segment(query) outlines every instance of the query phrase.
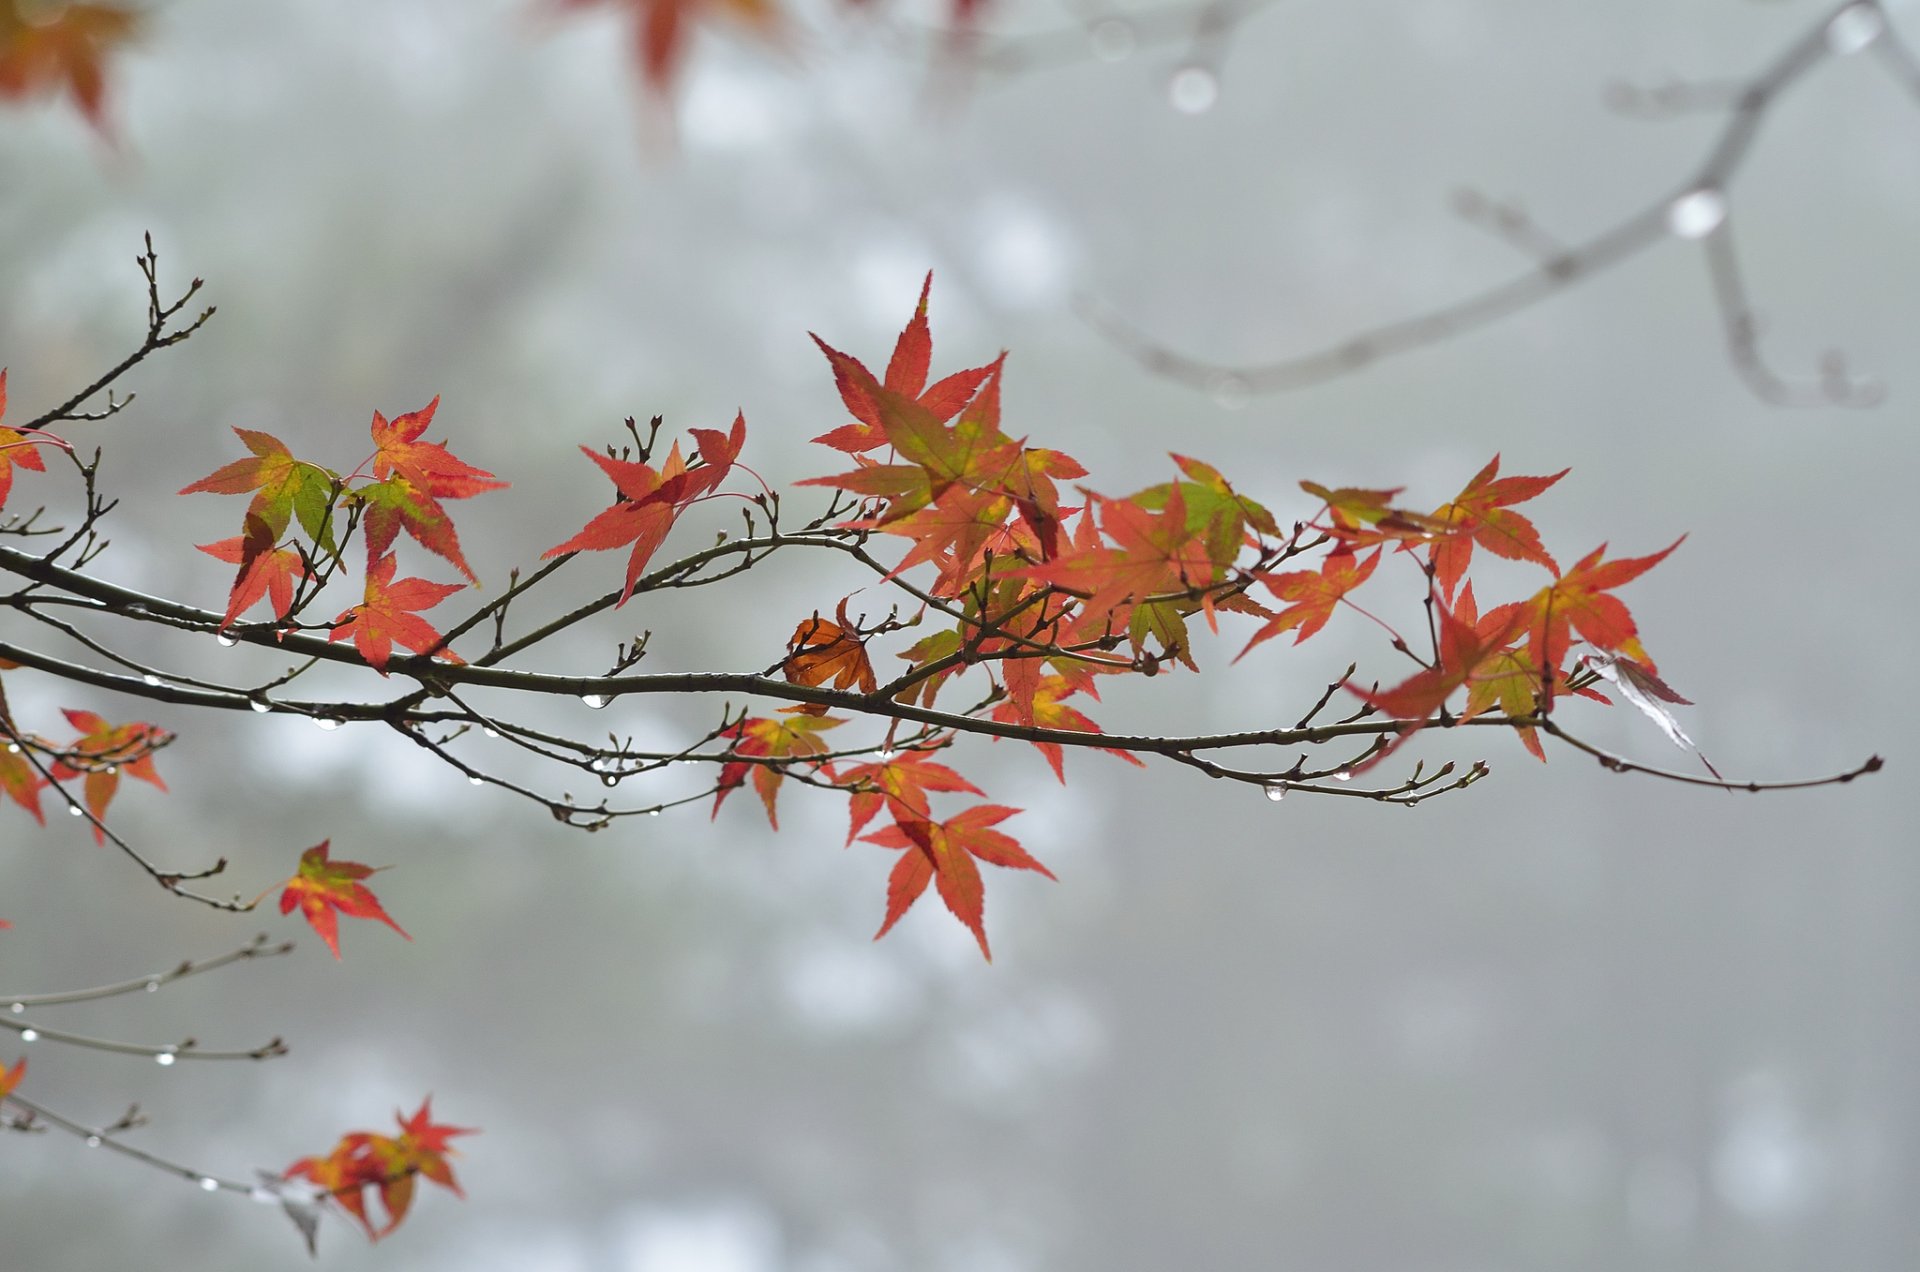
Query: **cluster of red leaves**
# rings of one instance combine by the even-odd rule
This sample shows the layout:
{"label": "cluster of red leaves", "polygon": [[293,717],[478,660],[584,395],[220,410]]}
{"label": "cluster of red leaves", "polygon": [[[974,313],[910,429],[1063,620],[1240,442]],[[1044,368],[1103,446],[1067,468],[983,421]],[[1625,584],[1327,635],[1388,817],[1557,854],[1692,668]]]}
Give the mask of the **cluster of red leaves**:
{"label": "cluster of red leaves", "polygon": [[[364,661],[385,675],[396,644],[416,654],[458,662],[439,631],[418,615],[464,587],[414,578],[396,580],[395,543],[401,531],[475,581],[445,501],[469,498],[508,485],[453,455],[443,444],[421,440],[440,404],[437,397],[425,407],[390,420],[374,411],[370,428],[374,451],[351,476],[296,457],[280,439],[262,431],[234,429],[252,457],[234,461],[182,489],[181,493],[251,494],[240,536],[200,546],[200,550],[237,567],[222,625],[227,627],[256,602],[267,599],[276,621],[287,623],[332,569],[342,567],[345,527],[357,526],[367,546],[362,602],[341,612],[330,626],[330,641],[351,639]],[[296,523],[306,538],[289,534]]]}
{"label": "cluster of red leaves", "polygon": [[[852,458],[852,469],[802,482],[854,495],[860,510],[845,526],[907,539],[894,575],[926,565],[934,577],[922,587],[955,625],[922,638],[903,654],[909,669],[885,691],[878,689],[868,641],[842,600],[831,621],[817,613],[795,628],[782,669],[787,680],[931,706],[947,680],[969,667],[987,665],[995,682],[990,717],[1004,724],[1096,734],[1100,727],[1068,699],[1097,699],[1099,676],[1195,667],[1187,621],[1198,613],[1214,628],[1222,610],[1262,620],[1240,655],[1287,631],[1297,644],[1316,635],[1378,570],[1389,548],[1420,566],[1435,619],[1432,654],[1423,660],[1396,634],[1395,646],[1422,664],[1404,683],[1362,694],[1372,708],[1408,723],[1403,739],[1464,693],[1463,718],[1496,710],[1524,720],[1548,709],[1556,693],[1600,698],[1574,655],[1575,636],[1605,661],[1607,678],[1639,686],[1659,681],[1630,614],[1611,592],[1667,555],[1606,561],[1601,548],[1563,572],[1517,505],[1539,496],[1565,475],[1500,477],[1498,456],[1442,506],[1427,513],[1395,505],[1396,491],[1301,484],[1323,507],[1286,535],[1270,512],[1201,460],[1175,454],[1175,478],[1121,499],[1079,486],[1068,503],[1057,483],[1086,476],[1073,457],[1008,436],[999,422],[1003,357],[931,382],[928,281],[882,375],[817,337],[851,420],[814,440]],[[931,814],[926,791],[981,792],[919,751],[878,764],[835,764],[819,732],[842,722],[811,706],[735,723],[716,807],[750,775],[772,820],[782,776],[798,761],[816,780],[850,791],[856,833],[884,808],[894,824],[863,839],[905,853],[891,877],[884,933],[931,883],[986,950],[977,861],[1047,872],[996,826],[1014,810],[983,803],[942,821]],[[1476,549],[1545,568],[1553,577],[1533,595],[1482,614],[1466,577]],[[1273,565],[1325,546],[1317,569],[1276,570]],[[1063,747],[1041,738],[1033,742],[1063,777]],[[1533,729],[1519,728],[1524,744],[1543,755]],[[1280,604],[1271,608],[1249,594],[1257,586]]]}
{"label": "cluster of red leaves", "polygon": [[[413,1201],[416,1178],[423,1177],[464,1197],[447,1158],[457,1154],[448,1141],[457,1136],[478,1133],[473,1129],[433,1123],[428,1098],[410,1118],[396,1113],[398,1136],[367,1132],[346,1133],[327,1156],[301,1158],[285,1170],[284,1179],[305,1179],[359,1223],[370,1239],[377,1240],[395,1230],[407,1215]],[[385,1213],[384,1222],[377,1224],[369,1205],[375,1198]]]}
{"label": "cluster of red leaves", "polygon": [[62,0],[0,0],[0,101],[17,101],[66,91],[87,120],[97,129],[105,131],[106,58],[137,35],[140,23],[136,13],[120,6],[89,3],[67,3]]}

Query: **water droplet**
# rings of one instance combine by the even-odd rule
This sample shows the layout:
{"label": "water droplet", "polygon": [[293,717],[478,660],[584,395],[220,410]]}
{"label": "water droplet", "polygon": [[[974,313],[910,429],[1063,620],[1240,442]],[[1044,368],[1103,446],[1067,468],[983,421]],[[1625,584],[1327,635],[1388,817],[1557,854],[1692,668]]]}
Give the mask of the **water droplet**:
{"label": "water droplet", "polygon": [[1272,802],[1279,802],[1284,799],[1286,792],[1286,784],[1281,782],[1267,783],[1264,789],[1265,798]]}
{"label": "water droplet", "polygon": [[596,710],[604,709],[611,701],[610,696],[599,694],[586,694],[581,697],[582,703],[591,709]]}
{"label": "water droplet", "polygon": [[1124,60],[1133,52],[1137,43],[1137,37],[1133,24],[1122,18],[1110,17],[1097,22],[1090,28],[1089,37],[1094,56],[1103,61],[1114,62]]}
{"label": "water droplet", "polygon": [[215,1178],[202,1176],[198,1181],[199,1187],[204,1191],[210,1192],[217,1191],[221,1185]]}
{"label": "water droplet", "polygon": [[1838,12],[1828,23],[1825,34],[1829,51],[1838,56],[1845,56],[1864,50],[1883,34],[1885,27],[1884,17],[1877,7],[1868,3],[1856,3]]}
{"label": "water droplet", "polygon": [[1175,71],[1168,83],[1169,100],[1173,107],[1182,113],[1196,115],[1204,113],[1212,108],[1219,96],[1219,83],[1213,71],[1202,65],[1186,65]]}
{"label": "water droplet", "polygon": [[90,1148],[98,1148],[102,1143],[102,1137],[96,1134],[89,1134],[84,1141],[85,1145]]}
{"label": "water droplet", "polygon": [[265,699],[255,698],[250,700],[249,704],[250,710],[256,713],[268,713],[272,709],[270,704]]}
{"label": "water droplet", "polygon": [[333,731],[341,727],[342,721],[335,717],[314,717],[314,724],[323,731]]}
{"label": "water droplet", "polygon": [[610,788],[615,787],[619,784],[622,779],[623,775],[615,772],[609,772],[602,775],[601,780],[603,785]]}
{"label": "water droplet", "polygon": [[1667,208],[1667,222],[1670,232],[1679,237],[1690,239],[1700,239],[1718,229],[1727,217],[1729,209],[1726,197],[1718,188],[1702,187],[1676,198]]}
{"label": "water droplet", "polygon": [[20,1031],[19,1035],[20,1041],[29,1043],[37,1040],[40,1035],[36,1029],[29,1027]]}
{"label": "water droplet", "polygon": [[84,816],[84,810],[80,805],[74,804],[68,805],[68,811],[71,816],[78,817]]}
{"label": "water droplet", "polygon": [[19,754],[21,747],[16,743],[9,742],[6,748],[7,753],[12,754]]}
{"label": "water droplet", "polygon": [[155,978],[146,982],[145,991],[149,993],[157,992],[161,987],[161,982]]}
{"label": "water droplet", "polygon": [[224,632],[220,632],[216,637],[217,642],[221,647],[231,648],[235,646],[239,643],[238,638]]}
{"label": "water droplet", "polygon": [[159,687],[164,682],[156,675],[149,673],[142,676],[143,683],[150,687]]}
{"label": "water droplet", "polygon": [[169,1067],[173,1065],[177,1058],[173,1052],[169,1051],[164,1051],[155,1055],[154,1059],[156,1064],[165,1067]]}
{"label": "water droplet", "polygon": [[25,1005],[20,1002],[15,1002],[11,1004],[9,1009],[12,1014],[19,1014],[23,1013],[25,1009]]}
{"label": "water droplet", "polygon": [[1352,780],[1353,774],[1350,770],[1342,769],[1333,774],[1334,781],[1345,782]]}
{"label": "water droplet", "polygon": [[468,778],[469,784],[475,786],[480,786],[484,784],[484,779],[476,774]]}
{"label": "water droplet", "polygon": [[896,753],[893,747],[889,746],[883,746],[880,750],[879,757],[882,762],[889,762],[894,758]]}
{"label": "water droplet", "polygon": [[490,739],[496,739],[500,736],[498,732],[489,726],[483,728],[482,732],[484,736]]}
{"label": "water droplet", "polygon": [[661,815],[662,810],[659,808],[652,808],[647,811],[647,815],[651,817],[656,817]]}
{"label": "water droplet", "polygon": [[118,771],[117,765],[108,765],[104,771],[109,775],[117,775]]}
{"label": "water droplet", "polygon": [[1221,372],[1210,379],[1208,389],[1216,404],[1227,410],[1240,410],[1247,406],[1251,398],[1251,387],[1245,377],[1233,372]]}

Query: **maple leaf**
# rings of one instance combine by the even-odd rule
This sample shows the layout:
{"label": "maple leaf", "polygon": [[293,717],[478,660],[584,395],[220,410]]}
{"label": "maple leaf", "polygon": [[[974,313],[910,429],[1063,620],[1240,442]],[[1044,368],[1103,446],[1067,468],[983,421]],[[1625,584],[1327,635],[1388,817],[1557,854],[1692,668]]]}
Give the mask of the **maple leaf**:
{"label": "maple leaf", "polygon": [[165,791],[167,786],[154,767],[153,751],[171,740],[173,735],[151,723],[111,724],[97,714],[89,711],[63,710],[68,722],[82,734],[51,767],[52,776],[62,780],[82,776],[84,802],[95,819],[92,829],[96,843],[105,843],[105,834],[100,825],[115,794],[122,774],[139,778]]}
{"label": "maple leaf", "polygon": [[140,21],[135,13],[117,6],[54,1],[29,8],[18,4],[0,5],[0,100],[23,100],[34,95],[58,93],[63,87],[72,97],[85,118],[103,135],[107,130],[104,115],[106,80],[103,65],[107,55],[136,36]]}
{"label": "maple leaf", "polygon": [[1666,548],[1648,556],[1604,561],[1605,543],[1598,547],[1523,604],[1530,616],[1530,652],[1536,664],[1545,669],[1559,669],[1567,653],[1571,629],[1601,651],[1623,653],[1652,670],[1653,665],[1638,641],[1637,628],[1626,605],[1608,593],[1657,565],[1684,541],[1684,535]]}
{"label": "maple leaf", "polygon": [[1325,502],[1330,519],[1326,531],[1354,550],[1386,541],[1413,542],[1424,541],[1445,525],[1427,516],[1391,506],[1390,501],[1402,488],[1375,489],[1350,487],[1330,488],[1312,481],[1300,481],[1300,488]]}
{"label": "maple leaf", "polygon": [[20,752],[0,747],[0,792],[32,815],[41,825],[46,824],[41,804],[41,793],[47,782]]}
{"label": "maple leaf", "polygon": [[865,641],[847,615],[847,600],[841,599],[836,610],[836,621],[825,620],[816,613],[799,624],[789,642],[782,672],[789,683],[816,687],[832,681],[831,688],[844,690],[857,685],[862,693],[872,694],[876,690],[877,680],[865,648]]}
{"label": "maple leaf", "polygon": [[476,1133],[473,1129],[431,1123],[430,1096],[410,1119],[395,1115],[402,1133],[399,1137],[369,1136],[371,1156],[384,1173],[379,1185],[381,1200],[390,1218],[378,1235],[390,1234],[406,1217],[414,1194],[416,1176],[422,1176],[464,1197],[446,1158],[453,1151],[446,1142],[454,1136]]}
{"label": "maple leaf", "polygon": [[309,574],[298,552],[275,546],[274,536],[263,521],[249,516],[246,535],[197,546],[199,550],[239,568],[220,627],[224,630],[247,608],[261,599],[268,599],[276,619],[286,619],[291,611],[295,586]]}
{"label": "maple leaf", "polygon": [[440,646],[445,638],[415,612],[438,604],[465,585],[435,583],[417,577],[393,581],[398,559],[391,555],[380,558],[367,572],[363,603],[340,613],[328,638],[333,643],[351,637],[362,658],[384,676],[396,642],[419,655],[433,651],[434,655],[458,663],[458,656]]}
{"label": "maple leaf", "polygon": [[852,790],[849,804],[850,824],[846,842],[849,846],[883,806],[925,819],[929,813],[928,791],[961,792],[984,796],[983,792],[948,766],[932,760],[930,752],[917,750],[897,754],[879,761],[845,767],[837,772],[836,783]]}
{"label": "maple leaf", "polygon": [[1532,561],[1558,573],[1558,566],[1542,546],[1537,529],[1527,517],[1509,510],[1512,505],[1534,499],[1566,475],[1569,468],[1548,476],[1497,478],[1501,458],[1497,453],[1454,499],[1435,511],[1433,518],[1448,528],[1435,542],[1431,551],[1436,581],[1445,596],[1452,597],[1470,561],[1475,543],[1506,559]]}
{"label": "maple leaf", "polygon": [[[1097,734],[1102,730],[1085,714],[1061,701],[1082,688],[1057,675],[1047,675],[1034,681],[1030,689],[1010,695],[1009,699],[996,705],[992,713],[994,719],[1002,722]],[[1064,784],[1064,753],[1060,744],[1049,741],[1035,741],[1031,744],[1044,755],[1057,778]],[[1103,747],[1097,749],[1116,756],[1138,767],[1145,767],[1139,757],[1127,751]],[[1004,663],[1011,684],[1013,669],[1030,660]]]}
{"label": "maple leaf", "polygon": [[1291,603],[1254,634],[1235,661],[1266,640],[1288,630],[1296,630],[1295,645],[1322,629],[1341,600],[1370,577],[1377,565],[1381,550],[1377,547],[1365,560],[1357,560],[1355,554],[1342,545],[1340,549],[1329,553],[1319,570],[1256,575],[1260,582],[1279,599]]}
{"label": "maple leaf", "polygon": [[16,1089],[26,1074],[28,1059],[22,1056],[11,1068],[0,1062],[0,1099],[4,1099]]}
{"label": "maple leaf", "polygon": [[615,459],[582,446],[581,450],[599,466],[616,488],[616,502],[591,519],[577,535],[543,553],[543,559],[586,550],[610,550],[632,544],[624,586],[616,606],[625,605],[654,553],[660,548],[678,516],[689,504],[713,491],[729,474],[745,441],[744,415],[737,415],[729,435],[713,430],[692,429],[703,464],[689,468],[676,440],[660,470],[642,462]]}
{"label": "maple leaf", "polygon": [[874,939],[884,936],[924,892],[928,882],[934,882],[949,911],[974,934],[983,954],[990,962],[991,956],[983,925],[984,887],[975,860],[1008,868],[1032,870],[1053,879],[1052,873],[1008,835],[991,828],[1021,810],[997,805],[977,805],[941,823],[914,817],[897,820],[894,825],[862,837],[862,841],[904,852],[889,876],[886,917]]}
{"label": "maple leaf", "polygon": [[443,444],[418,440],[431,423],[440,401],[437,395],[425,408],[387,420],[378,410],[373,413],[370,432],[376,448],[371,464],[376,481],[354,493],[366,510],[365,527],[369,564],[386,555],[402,527],[423,546],[452,563],[473,583],[478,581],[462,554],[453,520],[439,500],[468,498],[509,484],[455,457]]}
{"label": "maple leaf", "polygon": [[245,514],[248,520],[259,519],[277,541],[297,514],[303,527],[318,543],[328,536],[328,512],[340,480],[334,471],[295,458],[285,444],[269,433],[235,427],[233,431],[253,454],[253,458],[236,460],[181,489],[178,494],[201,493],[239,494],[254,492]]}
{"label": "maple leaf", "polygon": [[[0,507],[4,507],[11,490],[15,467],[45,472],[44,461],[38,451],[36,442],[21,432],[0,426]],[[4,419],[7,402],[7,371],[0,368],[0,419]]]}
{"label": "maple leaf", "polygon": [[1402,683],[1382,692],[1363,692],[1355,689],[1368,703],[1389,716],[1403,720],[1423,721],[1438,711],[1455,691],[1489,670],[1511,642],[1526,630],[1526,617],[1520,606],[1503,606],[1473,624],[1443,604],[1434,605],[1439,634],[1439,657],[1435,666],[1421,670]]}
{"label": "maple leaf", "polygon": [[[1503,647],[1485,655],[1476,673],[1467,682],[1467,700],[1460,719],[1466,720],[1497,708],[1507,716],[1524,717],[1538,710],[1542,686],[1541,676],[1530,655],[1524,650]],[[1516,615],[1517,605],[1501,607],[1480,618],[1472,584],[1469,580],[1460,593],[1452,615],[1462,624],[1474,628],[1476,636],[1491,640],[1498,632],[1509,642],[1518,635],[1509,628]],[[1544,763],[1547,758],[1534,727],[1525,725],[1517,730],[1521,742],[1534,757]]]}
{"label": "maple leaf", "polygon": [[[429,1096],[412,1116],[395,1113],[400,1132],[398,1137],[359,1131],[343,1135],[329,1155],[298,1159],[278,1178],[285,1180],[304,1178],[314,1185],[320,1199],[334,1200],[360,1224],[370,1239],[377,1240],[395,1230],[408,1214],[415,1192],[415,1179],[423,1177],[464,1197],[447,1158],[458,1154],[448,1143],[453,1137],[478,1133],[476,1129],[433,1123]],[[376,1228],[369,1212],[368,1192],[376,1193],[388,1215],[386,1223]],[[294,1217],[312,1246],[311,1226]]]}
{"label": "maple leaf", "polygon": [[925,384],[931,362],[931,340],[928,319],[928,303],[932,277],[928,272],[916,309],[897,341],[883,384],[858,360],[828,345],[816,335],[812,337],[831,363],[843,402],[856,421],[812,440],[853,455],[890,443],[882,421],[878,390],[882,388],[925,411],[941,424],[958,414],[999,366],[999,362],[954,373],[929,387]]}
{"label": "maple leaf", "polygon": [[373,413],[370,430],[376,449],[373,459],[374,476],[381,480],[396,472],[405,477],[414,488],[435,499],[466,498],[491,490],[506,488],[509,484],[455,457],[441,444],[418,440],[431,423],[441,400],[437,394],[425,408],[395,417],[390,423],[378,410]]}
{"label": "maple leaf", "polygon": [[[732,739],[734,754],[750,757],[799,758],[826,753],[828,746],[818,733],[840,726],[844,720],[811,713],[801,707],[784,708],[780,718],[753,718],[740,721],[720,735]],[[778,829],[776,806],[778,792],[785,778],[780,767],[733,759],[722,766],[711,816],[715,818],[727,795],[742,784],[751,769],[751,779],[765,809],[770,825]]]}
{"label": "maple leaf", "polygon": [[327,945],[337,961],[341,956],[338,943],[337,920],[339,915],[381,921],[408,940],[412,939],[385,911],[374,893],[360,881],[381,869],[354,862],[329,860],[330,839],[304,851],[295,875],[286,880],[279,901],[280,913],[289,914],[297,904],[306,920]]}

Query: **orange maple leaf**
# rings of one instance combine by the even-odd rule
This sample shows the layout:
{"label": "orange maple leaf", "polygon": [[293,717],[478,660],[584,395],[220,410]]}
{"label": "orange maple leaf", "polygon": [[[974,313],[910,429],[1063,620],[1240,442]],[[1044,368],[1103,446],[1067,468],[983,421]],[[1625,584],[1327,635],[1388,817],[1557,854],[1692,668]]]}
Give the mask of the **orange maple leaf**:
{"label": "orange maple leaf", "polygon": [[1607,593],[1655,567],[1684,541],[1684,535],[1666,548],[1644,557],[1603,561],[1606,545],[1599,546],[1523,604],[1529,616],[1530,652],[1537,667],[1559,670],[1569,648],[1570,628],[1599,650],[1623,653],[1652,670],[1657,670],[1638,641],[1636,624],[1624,603]]}
{"label": "orange maple leaf", "polygon": [[63,710],[66,719],[82,734],[50,768],[55,779],[83,777],[84,802],[96,821],[92,828],[96,843],[105,843],[105,836],[100,824],[117,790],[121,774],[137,777],[165,791],[167,786],[154,767],[153,750],[171,741],[173,735],[151,723],[110,724],[95,712]]}
{"label": "orange maple leaf", "polygon": [[830,684],[834,689],[847,689],[857,685],[861,692],[870,694],[876,691],[877,680],[865,647],[865,641],[846,612],[847,601],[843,598],[836,609],[836,622],[823,619],[817,613],[799,624],[789,642],[783,673],[789,683],[808,686]]}
{"label": "orange maple leaf", "polygon": [[340,613],[328,637],[332,643],[351,637],[364,660],[385,676],[395,642],[418,654],[433,651],[435,655],[457,663],[461,660],[449,650],[439,648],[445,638],[415,612],[432,607],[465,585],[435,583],[417,577],[393,581],[398,559],[391,555],[380,558],[367,572],[363,603]]}
{"label": "orange maple leaf", "polygon": [[0,1098],[4,1098],[12,1093],[18,1086],[26,1074],[28,1059],[23,1057],[10,1068],[5,1063],[0,1063]]}
{"label": "orange maple leaf", "polygon": [[295,875],[286,880],[278,903],[283,916],[298,906],[315,932],[319,934],[337,960],[341,957],[337,931],[338,915],[381,921],[408,940],[410,936],[387,914],[374,893],[360,881],[382,869],[354,862],[329,860],[330,839],[303,852]]}
{"label": "orange maple leaf", "polygon": [[106,80],[103,64],[107,55],[136,36],[140,20],[135,13],[114,5],[54,2],[29,6],[12,3],[0,5],[0,99],[17,100],[67,90],[86,119],[102,134],[108,132],[104,115]]}

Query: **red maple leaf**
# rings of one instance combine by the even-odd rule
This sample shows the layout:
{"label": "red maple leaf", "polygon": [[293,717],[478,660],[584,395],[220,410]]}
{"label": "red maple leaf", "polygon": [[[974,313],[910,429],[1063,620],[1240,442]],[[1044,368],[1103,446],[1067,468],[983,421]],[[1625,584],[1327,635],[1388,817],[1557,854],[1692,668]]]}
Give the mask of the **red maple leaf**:
{"label": "red maple leaf", "polygon": [[461,660],[449,650],[442,649],[443,635],[414,612],[432,607],[465,585],[434,583],[417,577],[393,581],[398,559],[390,555],[378,559],[367,572],[363,603],[340,613],[329,635],[330,643],[352,637],[356,648],[367,663],[385,676],[395,642],[416,653],[430,652],[455,663]]}
{"label": "red maple leaf", "polygon": [[1512,505],[1534,499],[1566,475],[1568,468],[1548,476],[1497,478],[1501,458],[1497,453],[1454,499],[1435,511],[1433,518],[1448,528],[1434,543],[1432,553],[1436,581],[1445,596],[1452,597],[1470,561],[1475,543],[1506,559],[1532,561],[1558,573],[1558,567],[1542,545],[1536,528],[1527,517],[1509,510]]}
{"label": "red maple leaf", "polygon": [[889,876],[886,917],[874,939],[879,939],[907,912],[932,880],[949,910],[974,934],[985,958],[992,959],[983,926],[984,890],[975,859],[1003,867],[1032,870],[1052,879],[1053,874],[1008,835],[990,828],[1021,810],[998,805],[979,805],[941,823],[910,816],[880,831],[862,837],[863,841],[904,852]]}
{"label": "red maple leaf", "polygon": [[1339,549],[1328,554],[1320,570],[1257,575],[1259,579],[1279,600],[1292,602],[1255,633],[1236,660],[1264,641],[1285,631],[1296,629],[1296,645],[1319,631],[1326,623],[1341,600],[1370,577],[1378,563],[1381,549],[1377,548],[1363,560],[1358,560],[1351,550],[1342,544]]}
{"label": "red maple leaf", "polygon": [[[45,472],[44,460],[39,454],[36,441],[13,429],[0,427],[0,507],[4,506],[11,490],[15,467]],[[5,369],[0,369],[0,419],[4,418],[7,401],[7,374]]]}
{"label": "red maple leaf", "polygon": [[249,516],[246,535],[197,546],[199,550],[239,568],[221,625],[222,630],[232,624],[240,613],[259,600],[268,598],[276,619],[284,619],[290,614],[296,584],[309,575],[298,551],[274,546],[274,537],[265,523]]}
{"label": "red maple leaf", "polygon": [[408,940],[410,936],[386,913],[374,893],[360,881],[381,869],[353,862],[329,860],[330,839],[303,852],[295,875],[286,880],[279,901],[280,913],[289,914],[297,905],[315,932],[319,934],[337,960],[341,957],[337,932],[338,915],[381,921]]}
{"label": "red maple leaf", "polygon": [[543,559],[585,550],[610,550],[632,544],[624,586],[617,605],[625,605],[651,558],[664,541],[678,516],[689,504],[713,491],[729,474],[745,441],[744,415],[737,415],[730,433],[724,435],[715,430],[691,429],[703,463],[689,469],[676,440],[660,470],[645,463],[612,458],[582,446],[582,451],[599,466],[616,488],[616,502],[591,519],[578,534],[543,553]]}
{"label": "red maple leaf", "polygon": [[404,476],[415,489],[435,499],[466,498],[509,485],[457,458],[442,444],[418,440],[431,423],[441,399],[436,395],[425,408],[395,417],[390,423],[378,410],[373,413],[370,432],[376,447],[373,463],[374,476],[381,480],[396,472]]}

